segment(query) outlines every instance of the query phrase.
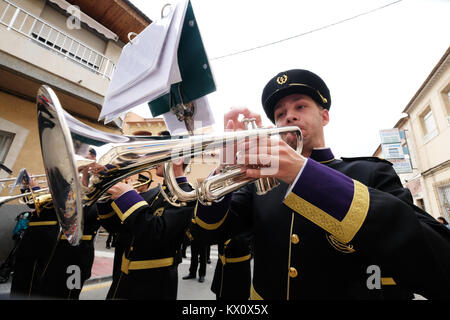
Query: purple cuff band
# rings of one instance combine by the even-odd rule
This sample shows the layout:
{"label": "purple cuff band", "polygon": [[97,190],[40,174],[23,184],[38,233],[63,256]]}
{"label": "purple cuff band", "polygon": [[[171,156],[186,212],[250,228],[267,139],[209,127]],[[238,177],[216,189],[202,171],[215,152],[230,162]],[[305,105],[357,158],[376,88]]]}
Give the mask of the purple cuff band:
{"label": "purple cuff band", "polygon": [[297,182],[292,191],[298,196],[324,211],[338,220],[342,221],[348,211],[353,200],[354,192],[354,184],[352,179],[339,172],[324,165],[318,163],[310,158],[307,162],[300,177]]}
{"label": "purple cuff band", "polygon": [[[20,191],[21,189],[21,193],[25,193],[30,191],[30,189],[28,188],[21,188]],[[32,187],[32,191],[36,191],[41,189],[40,186],[34,186],[36,187]]]}
{"label": "purple cuff band", "polygon": [[222,220],[227,212],[230,204],[232,194],[230,193],[225,195],[223,200],[219,202],[215,202],[210,206],[204,206],[199,203],[197,209],[196,215],[199,219],[208,224],[214,224]]}
{"label": "purple cuff band", "polygon": [[121,212],[125,212],[131,207],[135,204],[141,201],[145,201],[143,197],[138,194],[135,190],[130,190],[121,195],[120,197],[115,200],[114,201],[114,202],[117,206]]}
{"label": "purple cuff band", "polygon": [[184,176],[180,176],[182,177],[176,177],[176,180],[178,184],[188,182],[187,178]]}

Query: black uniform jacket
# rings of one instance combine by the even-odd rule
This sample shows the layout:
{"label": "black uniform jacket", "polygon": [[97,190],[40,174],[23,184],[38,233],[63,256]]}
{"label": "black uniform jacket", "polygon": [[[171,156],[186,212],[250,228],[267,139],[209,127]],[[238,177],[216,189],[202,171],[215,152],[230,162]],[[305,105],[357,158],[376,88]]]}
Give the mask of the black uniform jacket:
{"label": "black uniform jacket", "polygon": [[[114,268],[113,273],[113,282],[108,294],[109,299],[176,299],[178,278],[177,267],[181,260],[180,248],[187,228],[193,216],[194,204],[183,207],[175,207],[166,202],[158,187],[141,194],[133,190],[126,193],[114,201],[103,204],[97,204],[99,217],[102,224],[108,231],[112,230],[117,233]],[[186,179],[177,179],[180,187],[187,192],[192,190]]]}
{"label": "black uniform jacket", "polygon": [[252,237],[251,232],[241,233],[226,241],[218,244],[218,250],[219,258],[217,262],[211,287],[211,291],[215,293],[217,299],[226,300],[248,300],[250,296],[251,278],[251,267],[250,263],[252,255]]}
{"label": "black uniform jacket", "polygon": [[196,213],[196,229],[191,230],[194,237],[204,237],[206,242],[226,238],[247,228],[252,228],[254,235],[254,268],[251,299],[378,299],[410,297],[413,292],[428,298],[449,298],[450,292],[450,231],[422,210],[413,205],[410,192],[402,187],[401,182],[389,162],[375,158],[334,159],[330,149],[313,150],[297,180],[290,186],[284,183],[263,196],[256,195],[253,184],[248,185],[211,207],[204,207],[199,204]]}
{"label": "black uniform jacket", "polygon": [[[35,299],[78,299],[84,283],[91,275],[91,271],[94,259],[94,239],[100,225],[97,220],[97,211],[95,206],[85,208],[83,236],[78,246],[71,246],[65,237],[60,234],[60,227],[55,212],[51,203],[38,211],[33,211],[29,219],[28,226],[18,248],[11,287],[11,298],[16,299],[30,298]],[[70,281],[71,276],[80,278]],[[72,266],[79,266],[76,270]]]}

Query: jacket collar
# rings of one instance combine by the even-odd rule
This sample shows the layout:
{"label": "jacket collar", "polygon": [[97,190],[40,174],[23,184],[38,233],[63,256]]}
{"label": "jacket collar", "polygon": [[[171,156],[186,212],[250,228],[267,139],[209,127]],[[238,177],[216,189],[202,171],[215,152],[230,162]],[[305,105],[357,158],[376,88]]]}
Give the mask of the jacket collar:
{"label": "jacket collar", "polygon": [[311,152],[310,158],[320,163],[327,163],[332,161],[333,159],[334,161],[334,156],[330,148],[321,148],[317,149],[313,149],[312,154]]}

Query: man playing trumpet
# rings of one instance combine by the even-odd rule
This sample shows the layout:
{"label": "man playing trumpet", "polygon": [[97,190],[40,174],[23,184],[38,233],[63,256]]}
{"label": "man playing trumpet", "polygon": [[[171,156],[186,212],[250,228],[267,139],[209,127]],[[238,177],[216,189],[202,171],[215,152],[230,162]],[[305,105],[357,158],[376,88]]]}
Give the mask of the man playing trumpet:
{"label": "man playing trumpet", "polygon": [[[450,297],[450,232],[424,211],[413,205],[410,191],[404,188],[389,162],[371,157],[336,159],[331,150],[325,146],[324,128],[330,121],[331,94],[324,81],[311,71],[295,69],[279,73],[268,82],[262,93],[262,104],[267,117],[278,126],[297,126],[301,130],[303,138],[303,153],[299,154],[291,147],[294,138],[288,134],[285,141],[264,141],[264,149],[252,144],[241,145],[238,163],[251,164],[264,164],[264,167],[244,166],[245,173],[250,178],[275,177],[282,183],[276,189],[262,196],[256,195],[254,185],[247,185],[211,207],[198,206],[195,219],[196,223],[191,233],[212,243],[218,239],[226,239],[248,228],[254,232],[254,268],[251,295],[251,299],[396,299],[411,298],[414,292],[430,299]],[[243,125],[236,120],[240,114],[261,119],[246,109],[235,109],[224,115],[225,127],[231,130],[241,129]]]}
{"label": "man playing trumpet", "polygon": [[[131,183],[119,182],[108,190],[111,200],[105,203],[97,203],[99,217],[106,229],[117,233],[113,273],[113,282],[107,295],[107,299],[160,300],[176,300],[178,284],[178,265],[181,261],[181,245],[186,231],[193,215],[194,202],[184,207],[175,207],[166,202],[158,186],[142,193],[134,190]],[[187,164],[181,159],[173,162],[173,169],[179,187],[185,191],[193,190],[183,173]],[[155,169],[158,176],[163,177],[162,164]],[[163,185],[163,189],[168,190]]]}
{"label": "man playing trumpet", "polygon": [[[51,199],[45,204],[36,204],[34,196],[30,196],[27,202],[31,209],[27,228],[18,248],[11,287],[10,295],[12,299],[78,299],[85,282],[91,275],[91,271],[94,259],[94,246],[95,236],[100,225],[97,220],[95,205],[84,208],[85,221],[84,226],[84,234],[78,246],[71,246],[60,230],[57,217]],[[35,192],[40,189],[36,178],[32,178],[21,192],[31,190]]]}

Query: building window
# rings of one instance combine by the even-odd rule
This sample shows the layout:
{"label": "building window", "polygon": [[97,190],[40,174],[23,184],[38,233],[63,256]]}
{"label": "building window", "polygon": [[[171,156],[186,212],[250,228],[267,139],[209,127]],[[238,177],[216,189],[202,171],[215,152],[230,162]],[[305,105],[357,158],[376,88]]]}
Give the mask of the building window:
{"label": "building window", "polygon": [[448,91],[447,92],[447,98],[445,102],[446,109],[447,113],[447,124],[450,125],[450,90]]}
{"label": "building window", "polygon": [[0,130],[0,163],[4,163],[5,160],[11,145],[14,139],[15,134],[11,132],[8,132]]}
{"label": "building window", "polygon": [[142,130],[134,132],[133,131],[132,135],[137,136],[152,136],[152,133],[148,131]]}
{"label": "building window", "polygon": [[423,210],[425,210],[425,206],[423,198],[419,198],[417,199],[416,200],[416,205]]}
{"label": "building window", "polygon": [[448,185],[444,185],[437,188],[438,190],[439,198],[441,205],[441,211],[443,215],[446,219],[448,221],[450,221],[450,184],[446,184]]}
{"label": "building window", "polygon": [[441,98],[444,106],[444,114],[446,115],[447,125],[450,126],[450,82],[440,93]]}
{"label": "building window", "polygon": [[424,143],[428,142],[430,139],[437,135],[437,129],[432,110],[428,107],[428,109],[424,112],[422,117],[421,118],[423,127],[424,135]]}

